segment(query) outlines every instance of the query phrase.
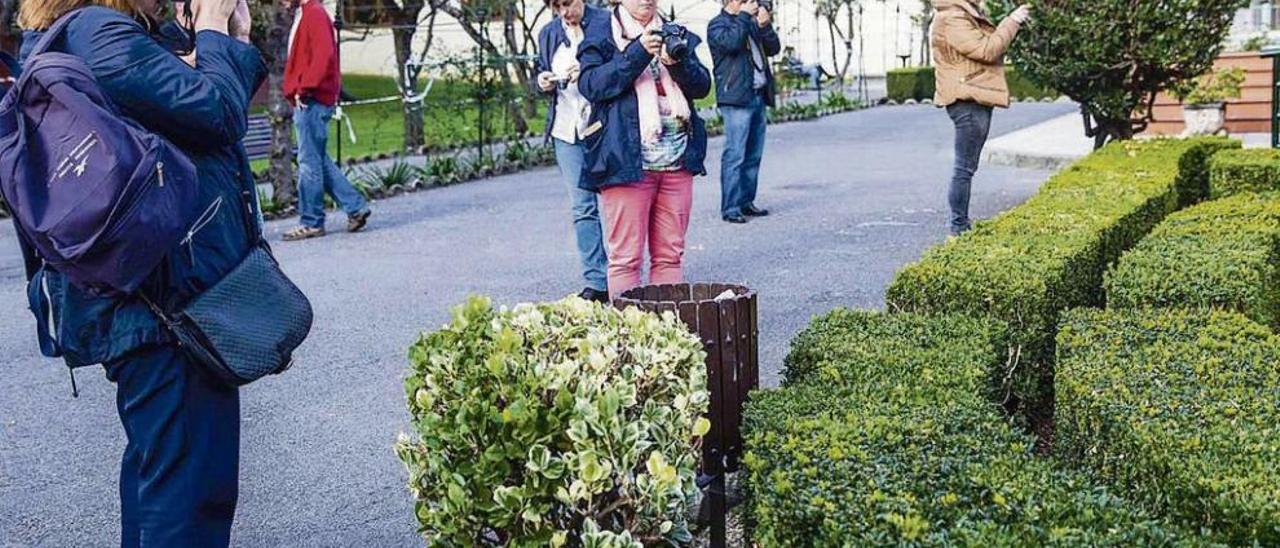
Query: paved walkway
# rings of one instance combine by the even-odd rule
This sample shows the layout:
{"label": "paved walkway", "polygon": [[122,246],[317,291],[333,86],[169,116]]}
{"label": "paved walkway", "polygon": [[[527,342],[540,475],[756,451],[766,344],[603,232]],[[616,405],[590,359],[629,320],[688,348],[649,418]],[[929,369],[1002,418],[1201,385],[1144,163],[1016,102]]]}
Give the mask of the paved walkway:
{"label": "paved walkway", "polygon": [[[448,308],[472,293],[489,294],[499,303],[554,299],[577,291],[567,200],[556,171],[547,169],[406,196],[377,204],[370,232],[276,246],[284,266],[314,301],[318,321],[293,370],[243,390],[242,494],[233,542],[237,546],[420,546],[403,469],[390,450],[396,434],[408,426],[401,380],[406,369],[405,350],[421,330],[435,328],[448,319]],[[761,291],[761,362],[766,384],[774,384],[790,339],[813,316],[838,306],[881,307],[885,287],[897,269],[943,238],[946,224],[945,189],[951,162],[951,128],[946,116],[929,106],[879,108],[772,128],[759,203],[775,215],[742,227],[719,222],[717,171],[696,183],[695,209],[688,247],[688,275],[691,279],[743,282]],[[116,473],[124,439],[114,411],[114,390],[97,368],[80,370],[80,399],[71,399],[66,369],[37,355],[11,226],[0,226],[0,352],[4,380],[0,384],[0,546],[109,546],[118,544]],[[979,172],[973,199],[974,214],[983,218],[1025,200],[1049,173],[992,166]],[[994,134],[999,135],[1064,114],[1073,106],[1030,104],[997,113]],[[271,238],[278,239],[291,220],[270,225]],[[715,140],[710,157],[718,159],[720,140]],[[340,230],[341,219],[331,218],[331,229]]]}

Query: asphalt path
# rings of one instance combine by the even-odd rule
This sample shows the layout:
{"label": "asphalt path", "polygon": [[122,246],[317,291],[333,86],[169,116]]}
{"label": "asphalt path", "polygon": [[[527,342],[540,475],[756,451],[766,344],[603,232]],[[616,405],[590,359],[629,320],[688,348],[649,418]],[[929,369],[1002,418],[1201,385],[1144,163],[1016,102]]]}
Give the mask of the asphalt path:
{"label": "asphalt path", "polygon": [[[446,322],[449,308],[472,294],[484,294],[503,304],[557,299],[579,290],[568,199],[556,170],[542,169],[377,202],[369,231],[355,236],[341,232],[346,220],[331,215],[328,238],[275,246],[285,268],[314,302],[317,322],[292,371],[244,388],[240,502],[233,538],[236,546],[407,546],[420,544],[403,468],[390,449],[397,434],[408,427],[402,383],[407,348],[420,333]],[[929,105],[878,108],[770,128],[758,202],[774,214],[741,226],[719,221],[718,159],[722,140],[712,140],[708,178],[698,178],[685,267],[689,280],[743,283],[760,291],[760,361],[764,385],[774,385],[791,337],[814,316],[836,307],[882,308],[883,292],[897,269],[946,237],[946,186],[952,163],[950,120]],[[117,478],[124,436],[115,413],[114,389],[97,367],[79,370],[80,398],[72,399],[65,366],[39,356],[12,226],[0,222],[0,492],[0,546],[109,546],[119,544]],[[1024,201],[1049,176],[1048,172],[984,166],[974,182],[973,216],[984,218]],[[1071,112],[1067,104],[1020,104],[995,115],[993,137]],[[274,241],[293,221],[271,222],[267,230]]]}

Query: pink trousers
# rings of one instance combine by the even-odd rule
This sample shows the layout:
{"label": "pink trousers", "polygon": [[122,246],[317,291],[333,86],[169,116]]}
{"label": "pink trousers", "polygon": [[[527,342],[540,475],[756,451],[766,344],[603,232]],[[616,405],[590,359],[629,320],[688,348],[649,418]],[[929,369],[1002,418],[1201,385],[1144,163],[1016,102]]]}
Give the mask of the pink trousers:
{"label": "pink trousers", "polygon": [[615,297],[628,290],[641,285],[641,273],[646,246],[650,257],[650,284],[680,283],[683,279],[682,263],[692,203],[692,174],[686,171],[666,172],[646,172],[643,180],[634,184],[613,186],[603,189],[601,194],[605,225],[605,235],[609,252],[608,281],[610,296]]}

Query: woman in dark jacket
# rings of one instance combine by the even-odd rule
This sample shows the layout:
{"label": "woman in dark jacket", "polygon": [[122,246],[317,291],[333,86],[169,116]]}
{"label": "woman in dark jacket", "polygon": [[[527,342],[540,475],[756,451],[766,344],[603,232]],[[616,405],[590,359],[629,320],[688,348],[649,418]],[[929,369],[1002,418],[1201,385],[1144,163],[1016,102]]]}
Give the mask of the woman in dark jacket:
{"label": "woman in dark jacket", "polygon": [[539,53],[535,68],[537,75],[534,88],[549,99],[545,137],[554,145],[558,167],[567,185],[572,203],[575,238],[585,287],[580,295],[583,299],[601,302],[608,302],[606,271],[607,267],[607,254],[604,246],[597,194],[578,187],[585,155],[580,138],[589,117],[590,103],[578,90],[579,64],[577,60],[578,49],[585,36],[584,26],[586,19],[605,20],[598,16],[590,17],[601,9],[588,5],[582,0],[547,0],[556,15],[539,33]]}
{"label": "woman in dark jacket", "polygon": [[665,23],[657,16],[656,0],[622,0],[621,6],[591,16],[605,21],[589,21],[579,52],[580,68],[579,91],[593,103],[590,122],[583,132],[586,156],[580,187],[601,193],[609,252],[608,285],[612,297],[639,285],[646,246],[649,252],[651,284],[683,282],[683,255],[692,201],[692,176],[705,174],[706,130],[693,102],[710,94],[711,77],[695,53],[701,39],[686,30],[687,55],[672,57],[659,33]]}
{"label": "woman in dark jacket", "polygon": [[[198,210],[202,212],[182,242],[173,248],[144,284],[142,291],[173,310],[218,281],[246,256],[259,231],[253,180],[241,140],[245,132],[250,98],[265,76],[265,66],[258,51],[247,43],[250,24],[245,0],[193,0],[195,66],[179,58],[156,34],[160,0],[45,0],[22,3],[20,18],[29,45],[67,13],[75,18],[55,40],[53,50],[83,58],[105,93],[125,115],[181,147],[198,170]],[[128,440],[121,465],[122,546],[227,546],[237,498],[240,421],[238,390],[219,382],[184,354],[158,320],[138,297],[104,298],[81,291],[56,270],[40,268],[29,284],[30,305],[37,317],[42,350],[49,356],[61,356],[71,368],[104,363],[107,377],[117,385],[117,407]]]}

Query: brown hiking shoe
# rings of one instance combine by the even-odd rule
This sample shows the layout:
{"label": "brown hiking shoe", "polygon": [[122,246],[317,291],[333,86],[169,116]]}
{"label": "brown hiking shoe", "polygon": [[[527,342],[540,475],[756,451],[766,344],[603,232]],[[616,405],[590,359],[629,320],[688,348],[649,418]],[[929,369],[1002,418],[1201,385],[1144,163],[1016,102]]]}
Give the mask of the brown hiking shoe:
{"label": "brown hiking shoe", "polygon": [[348,232],[358,232],[366,226],[371,214],[371,210],[366,209],[365,211],[349,218],[347,228]]}
{"label": "brown hiking shoe", "polygon": [[322,228],[316,228],[301,226],[287,232],[283,236],[284,241],[289,242],[321,237],[325,236],[327,232]]}

